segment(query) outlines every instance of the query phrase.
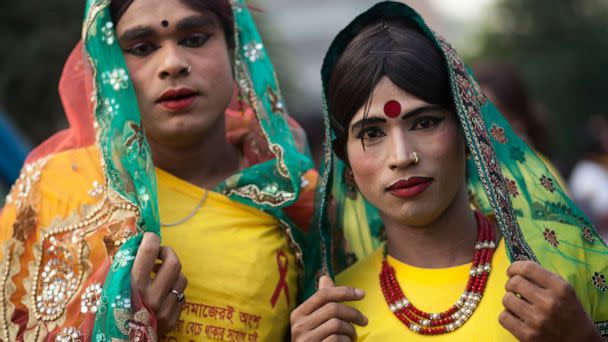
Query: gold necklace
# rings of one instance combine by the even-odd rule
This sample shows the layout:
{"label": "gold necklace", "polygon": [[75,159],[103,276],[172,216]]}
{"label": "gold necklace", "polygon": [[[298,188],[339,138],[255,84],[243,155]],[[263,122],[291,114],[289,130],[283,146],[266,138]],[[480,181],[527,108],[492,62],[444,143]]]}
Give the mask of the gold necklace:
{"label": "gold necklace", "polygon": [[186,222],[194,216],[200,209],[204,204],[205,203],[208,196],[209,191],[207,190],[206,190],[203,195],[201,199],[195,208],[185,217],[175,222],[169,223],[164,223],[160,222],[161,227],[172,227],[180,225]]}

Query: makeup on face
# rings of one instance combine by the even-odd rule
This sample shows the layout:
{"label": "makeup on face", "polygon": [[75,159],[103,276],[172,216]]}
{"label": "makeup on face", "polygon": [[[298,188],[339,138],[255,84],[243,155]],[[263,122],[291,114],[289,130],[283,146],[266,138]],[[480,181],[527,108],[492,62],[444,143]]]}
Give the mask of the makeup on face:
{"label": "makeup on face", "polygon": [[199,93],[189,88],[180,88],[178,89],[170,89],[165,92],[156,102],[157,103],[168,111],[173,112],[181,112],[185,111],[190,108],[199,96]]}
{"label": "makeup on face", "polygon": [[412,177],[406,180],[401,179],[389,186],[386,190],[394,196],[402,198],[407,198],[414,197],[420,194],[426,190],[433,182],[433,178],[425,177]]}
{"label": "makeup on face", "polygon": [[[407,112],[401,117],[404,121],[419,115],[428,112],[442,111],[444,108],[438,105],[424,105]],[[356,132],[361,129],[361,128],[365,122],[366,125],[377,124],[387,123],[387,120],[381,117],[377,116],[371,116],[369,117],[360,119],[353,124],[350,128],[352,133],[356,135],[355,131]],[[392,100],[385,103],[384,114],[390,118],[395,118],[399,116],[401,111],[401,107],[398,101]],[[390,109],[387,113],[387,105],[392,106],[399,106],[398,114],[394,116],[393,112]],[[389,105],[390,101],[394,101],[396,104]]]}
{"label": "makeup on face", "polygon": [[384,114],[390,118],[394,118],[398,117],[401,113],[401,106],[399,102],[395,100],[390,100],[385,103],[384,108]]}
{"label": "makeup on face", "polygon": [[[178,20],[174,27],[178,32],[197,31],[211,31],[218,26],[211,16],[207,15],[194,15]],[[134,27],[124,30],[119,36],[120,45],[127,45],[134,41],[149,39],[155,36],[158,36],[159,32],[152,26],[142,25],[138,25]],[[166,19],[161,21],[161,26],[165,28],[169,28],[170,22]]]}

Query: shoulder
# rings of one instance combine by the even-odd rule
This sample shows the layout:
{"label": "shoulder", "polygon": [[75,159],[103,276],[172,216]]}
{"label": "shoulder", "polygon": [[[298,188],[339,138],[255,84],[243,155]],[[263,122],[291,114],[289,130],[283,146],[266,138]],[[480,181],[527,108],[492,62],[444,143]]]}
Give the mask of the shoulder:
{"label": "shoulder", "polygon": [[19,177],[13,185],[0,215],[0,241],[6,241],[13,237],[21,241],[28,239],[39,228],[48,226],[58,218],[65,218],[86,205],[97,202],[102,198],[104,181],[99,152],[95,146],[86,148],[69,150],[26,162],[22,169]]}
{"label": "shoulder", "polygon": [[[385,301],[380,287],[379,274],[381,268],[382,256],[382,247],[357,262],[336,277],[336,285],[355,287],[365,292],[365,296],[362,300],[346,303],[350,306],[358,310],[369,317],[370,314],[378,312],[379,308],[385,307]],[[358,328],[358,333],[367,330]]]}
{"label": "shoulder", "polygon": [[94,201],[97,193],[102,191],[101,187],[106,182],[101,165],[99,150],[94,146],[84,148],[69,150],[26,162],[23,167],[19,177],[13,185],[5,204],[9,208],[13,205],[20,207],[26,203],[31,206],[48,209],[53,211],[63,207],[70,207],[67,202],[83,202]]}
{"label": "shoulder", "polygon": [[579,225],[562,222],[552,221],[528,220],[520,218],[518,222],[526,235],[526,241],[533,251],[540,265],[545,269],[558,275],[572,286],[576,292],[579,299],[590,316],[595,320],[603,321],[608,320],[608,269],[608,246],[602,242],[600,236],[592,226]]}
{"label": "shoulder", "polygon": [[91,146],[84,148],[70,150],[58,153],[42,159],[37,162],[40,169],[40,185],[43,190],[56,192],[92,190],[94,182],[103,183],[104,177],[101,162],[101,157],[100,152],[96,146]]}
{"label": "shoulder", "polygon": [[355,287],[366,290],[378,284],[378,276],[381,268],[382,252],[382,248],[379,248],[354,264],[336,276],[336,283],[339,285]]}

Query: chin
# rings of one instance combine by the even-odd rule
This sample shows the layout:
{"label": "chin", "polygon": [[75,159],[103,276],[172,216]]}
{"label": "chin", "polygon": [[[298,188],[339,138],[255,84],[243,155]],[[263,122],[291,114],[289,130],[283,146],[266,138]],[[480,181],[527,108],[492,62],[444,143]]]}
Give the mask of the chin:
{"label": "chin", "polygon": [[190,120],[191,118],[184,117],[172,118],[169,122],[165,122],[155,128],[154,131],[148,130],[148,135],[153,135],[156,141],[168,146],[186,146],[194,144],[198,142],[206,136],[213,125],[208,122],[200,122],[200,120]]}
{"label": "chin", "polygon": [[386,215],[396,222],[412,227],[423,227],[431,224],[438,219],[442,212],[442,210],[438,207],[436,203],[426,203],[426,201],[420,201],[416,203],[407,203],[395,208],[391,208],[384,213]]}

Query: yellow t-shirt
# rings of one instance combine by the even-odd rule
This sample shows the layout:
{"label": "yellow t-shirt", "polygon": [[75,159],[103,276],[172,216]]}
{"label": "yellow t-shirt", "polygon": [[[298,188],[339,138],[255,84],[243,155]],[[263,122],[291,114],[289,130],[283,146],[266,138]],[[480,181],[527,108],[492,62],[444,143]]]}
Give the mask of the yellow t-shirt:
{"label": "yellow t-shirt", "polygon": [[[355,327],[360,341],[505,341],[517,341],[498,321],[499,314],[503,311],[502,299],[505,294],[506,273],[509,263],[503,241],[501,239],[492,261],[492,270],[482,300],[472,317],[460,328],[448,334],[429,336],[419,335],[409,330],[389,309],[381,290],[379,279],[383,254],[381,248],[355,264],[337,276],[337,284],[350,286],[363,289],[367,295],[362,301],[348,303],[369,318],[369,324],[365,327]],[[427,312],[443,312],[456,302],[464,290],[468,279],[471,263],[443,269],[427,269],[415,267],[400,262],[389,256],[388,261],[395,269],[399,284],[410,301],[420,309]]]}
{"label": "yellow t-shirt", "polygon": [[[182,271],[188,279],[184,306],[176,328],[164,341],[198,341],[209,340],[232,341],[284,341],[289,328],[289,314],[296,304],[298,270],[295,258],[288,244],[288,240],[277,222],[273,217],[254,208],[233,201],[219,193],[209,192],[206,201],[194,216],[183,224],[172,227],[161,227],[162,245],[173,247],[182,264]],[[176,222],[188,215],[198,204],[206,190],[184,181],[162,170],[157,169],[160,219],[164,223]]]}

